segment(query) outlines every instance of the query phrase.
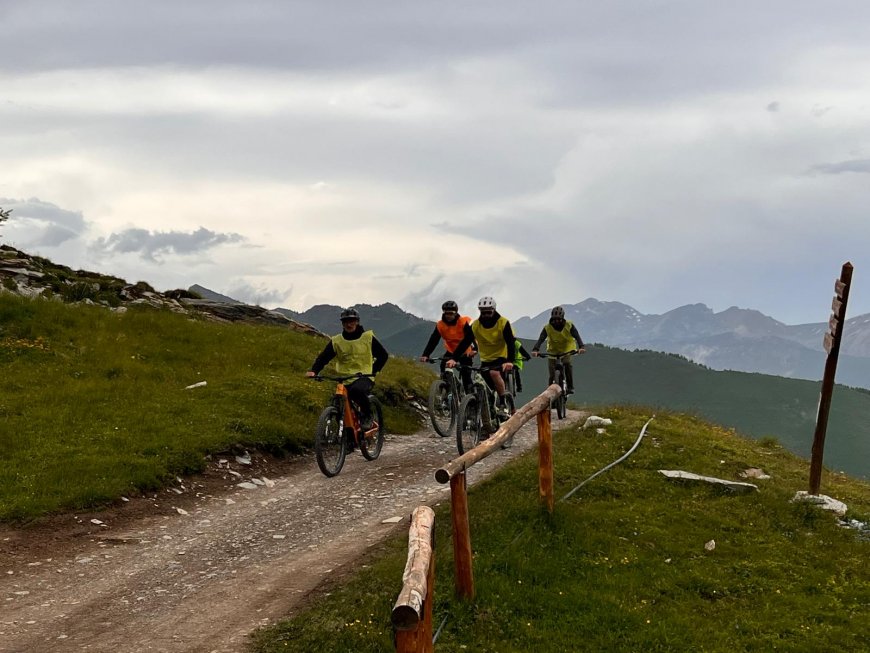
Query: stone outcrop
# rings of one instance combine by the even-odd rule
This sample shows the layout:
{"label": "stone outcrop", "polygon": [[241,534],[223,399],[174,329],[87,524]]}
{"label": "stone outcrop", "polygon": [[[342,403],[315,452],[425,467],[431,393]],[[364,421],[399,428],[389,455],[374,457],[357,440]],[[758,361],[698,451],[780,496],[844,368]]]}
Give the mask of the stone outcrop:
{"label": "stone outcrop", "polygon": [[42,257],[30,256],[14,248],[4,245],[0,249],[0,290],[28,297],[42,297],[74,304],[79,303],[101,305],[110,310],[121,312],[134,305],[146,305],[158,309],[199,316],[218,322],[260,324],[279,326],[310,335],[325,336],[320,331],[308,324],[292,319],[281,313],[258,306],[201,299],[194,293],[181,289],[159,292],[145,282],[129,283],[119,278],[83,270],[75,271],[68,267],[56,264]]}

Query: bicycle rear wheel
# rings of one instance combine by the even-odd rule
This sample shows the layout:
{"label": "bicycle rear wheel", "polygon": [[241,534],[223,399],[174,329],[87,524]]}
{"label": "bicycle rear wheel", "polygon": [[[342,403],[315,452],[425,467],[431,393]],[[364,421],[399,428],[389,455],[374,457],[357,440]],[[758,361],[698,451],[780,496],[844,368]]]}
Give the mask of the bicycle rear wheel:
{"label": "bicycle rear wheel", "polygon": [[433,427],[438,434],[443,437],[449,436],[454,431],[455,419],[456,415],[454,406],[455,400],[451,393],[449,384],[442,379],[438,379],[431,384],[428,399],[428,408],[430,417]]}
{"label": "bicycle rear wheel", "polygon": [[373,395],[369,395],[369,400],[371,405],[372,417],[375,423],[373,429],[366,433],[360,433],[360,449],[363,456],[370,461],[375,460],[380,454],[383,446],[385,430],[384,425],[382,408],[380,403]]}
{"label": "bicycle rear wheel", "polygon": [[456,423],[456,431],[457,447],[460,455],[474,448],[480,441],[481,433],[482,429],[481,408],[478,398],[474,395],[467,395],[461,402],[457,416]]}
{"label": "bicycle rear wheel", "polygon": [[343,426],[339,412],[335,406],[329,406],[323,410],[318,421],[315,437],[315,450],[317,463],[323,474],[328,477],[333,477],[339,473],[345,461],[346,455],[346,445],[343,430]]}

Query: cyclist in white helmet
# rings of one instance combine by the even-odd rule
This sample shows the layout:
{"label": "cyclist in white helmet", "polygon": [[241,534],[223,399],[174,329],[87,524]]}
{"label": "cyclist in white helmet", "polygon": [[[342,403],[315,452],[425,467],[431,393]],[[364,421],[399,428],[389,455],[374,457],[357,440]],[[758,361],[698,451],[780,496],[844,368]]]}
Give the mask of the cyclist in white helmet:
{"label": "cyclist in white helmet", "polygon": [[[480,317],[471,324],[472,335],[481,359],[481,366],[489,369],[489,373],[484,375],[484,379],[498,394],[500,405],[504,406],[505,384],[502,373],[512,370],[515,351],[515,338],[510,321],[496,311],[496,302],[490,295],[479,299],[478,306]],[[456,347],[456,351],[465,351],[473,342],[467,335]],[[453,361],[449,361],[448,365],[452,366]]]}

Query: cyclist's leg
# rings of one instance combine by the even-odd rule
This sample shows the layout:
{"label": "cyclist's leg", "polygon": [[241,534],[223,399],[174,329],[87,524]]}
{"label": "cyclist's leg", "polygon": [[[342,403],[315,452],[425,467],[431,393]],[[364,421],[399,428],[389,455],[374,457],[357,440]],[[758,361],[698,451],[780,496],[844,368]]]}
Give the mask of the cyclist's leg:
{"label": "cyclist's leg", "polygon": [[489,372],[489,376],[492,381],[492,386],[495,390],[497,395],[501,397],[506,393],[505,382],[501,372],[501,366],[508,361],[504,358],[498,358],[492,361],[487,361],[486,365],[490,368]]}
{"label": "cyclist's leg", "polygon": [[555,381],[556,371],[556,358],[551,357],[547,359],[549,376],[548,381],[548,385],[552,385]]}
{"label": "cyclist's leg", "polygon": [[567,394],[574,394],[573,370],[571,356],[564,356],[561,360],[563,364],[564,369],[567,388]]}
{"label": "cyclist's leg", "polygon": [[517,393],[522,392],[522,384],[520,371],[518,367],[515,367],[514,370],[515,384]]}
{"label": "cyclist's leg", "polygon": [[361,377],[346,386],[349,399],[355,403],[359,409],[361,425],[363,429],[371,428],[372,412],[370,403],[368,397],[374,385],[373,379],[366,377]]}
{"label": "cyclist's leg", "polygon": [[461,356],[458,360],[460,367],[460,377],[466,392],[472,392],[472,372],[471,368],[473,364],[472,358],[468,356]]}

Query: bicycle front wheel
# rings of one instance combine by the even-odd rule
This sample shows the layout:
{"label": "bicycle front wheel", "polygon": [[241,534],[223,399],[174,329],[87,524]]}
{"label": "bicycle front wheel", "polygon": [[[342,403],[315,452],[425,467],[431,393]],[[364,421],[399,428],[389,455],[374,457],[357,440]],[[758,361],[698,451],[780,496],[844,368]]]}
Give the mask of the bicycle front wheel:
{"label": "bicycle front wheel", "polygon": [[516,397],[516,380],[514,371],[512,370],[506,374],[505,384],[506,388],[506,392],[512,397]]}
{"label": "bicycle front wheel", "polygon": [[467,395],[461,402],[457,416],[456,423],[457,425],[456,429],[457,447],[460,455],[474,448],[480,441],[482,429],[481,407],[477,397],[474,395]]}
{"label": "bicycle front wheel", "polygon": [[360,433],[360,449],[363,456],[370,461],[375,460],[380,455],[384,442],[385,432],[382,407],[379,401],[373,395],[369,395],[369,400],[371,405],[372,417],[374,422],[373,429],[365,433]]}
{"label": "bicycle front wheel", "polygon": [[323,474],[328,477],[333,477],[339,473],[345,461],[346,455],[346,445],[343,430],[343,424],[338,410],[332,405],[323,410],[318,421],[315,437],[315,452],[318,465]]}
{"label": "bicycle front wheel", "polygon": [[432,383],[429,394],[428,403],[429,414],[433,427],[438,434],[443,437],[447,437],[453,432],[455,416],[454,401],[449,384],[442,379],[438,379]]}

